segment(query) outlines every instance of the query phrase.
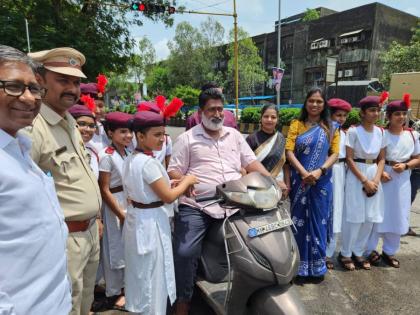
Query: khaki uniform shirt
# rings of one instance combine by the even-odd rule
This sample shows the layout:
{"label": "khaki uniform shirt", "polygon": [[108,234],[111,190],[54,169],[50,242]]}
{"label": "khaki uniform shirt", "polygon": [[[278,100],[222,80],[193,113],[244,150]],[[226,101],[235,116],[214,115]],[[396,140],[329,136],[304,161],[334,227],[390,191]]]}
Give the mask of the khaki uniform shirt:
{"label": "khaki uniform shirt", "polygon": [[50,173],[53,177],[58,197],[60,204],[63,209],[66,221],[74,221],[85,220],[96,216],[101,206],[101,196],[97,180],[89,165],[88,153],[85,148],[80,134],[77,128],[74,118],[67,112],[63,118],[43,103],[40,112],[33,122],[33,127],[27,128],[27,134],[31,137],[33,142],[31,152],[32,157],[36,164],[46,173]]}

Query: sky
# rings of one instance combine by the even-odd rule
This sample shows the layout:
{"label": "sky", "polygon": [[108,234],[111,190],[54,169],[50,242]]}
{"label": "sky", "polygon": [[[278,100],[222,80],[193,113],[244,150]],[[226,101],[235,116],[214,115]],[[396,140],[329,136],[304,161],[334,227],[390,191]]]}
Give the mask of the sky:
{"label": "sky", "polygon": [[[238,26],[242,27],[252,36],[274,31],[274,24],[278,19],[278,8],[279,0],[236,0],[238,19]],[[150,39],[156,49],[156,53],[158,60],[165,59],[169,54],[169,50],[167,46],[167,42],[172,39],[175,33],[175,27],[179,22],[187,21],[197,28],[208,16],[195,14],[174,14],[174,27],[166,28],[162,22],[153,22],[145,19],[143,27],[134,27],[130,30],[133,37],[138,38],[145,36]],[[308,8],[324,7],[338,11],[342,11],[374,2],[375,1],[357,0],[281,0],[281,18],[285,18],[305,11]],[[233,13],[233,0],[177,0],[177,6],[182,5],[188,10],[202,11],[220,13]],[[389,6],[409,13],[413,15],[420,16],[420,0],[379,0],[379,2]],[[233,25],[233,17],[212,16],[224,26],[226,36]]]}

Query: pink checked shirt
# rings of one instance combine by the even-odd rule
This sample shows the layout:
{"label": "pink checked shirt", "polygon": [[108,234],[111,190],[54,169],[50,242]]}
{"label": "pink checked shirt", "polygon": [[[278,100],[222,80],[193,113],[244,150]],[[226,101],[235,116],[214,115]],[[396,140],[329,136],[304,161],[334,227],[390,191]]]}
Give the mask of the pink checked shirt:
{"label": "pink checked shirt", "polygon": [[[185,175],[191,174],[196,176],[201,183],[194,186],[197,197],[208,196],[214,195],[216,185],[220,184],[226,181],[238,179],[241,177],[240,169],[247,166],[257,159],[255,155],[240,133],[235,129],[227,127],[223,127],[222,134],[218,140],[215,140],[206,133],[201,123],[179,136],[174,145],[173,150],[173,154],[168,168],[168,172],[177,171]],[[217,205],[213,205],[203,209],[206,213],[215,218],[223,218],[225,215],[230,216],[234,211],[226,210]],[[179,198],[180,204],[185,204],[199,209],[203,204],[209,203],[198,204],[193,198],[183,196]]]}

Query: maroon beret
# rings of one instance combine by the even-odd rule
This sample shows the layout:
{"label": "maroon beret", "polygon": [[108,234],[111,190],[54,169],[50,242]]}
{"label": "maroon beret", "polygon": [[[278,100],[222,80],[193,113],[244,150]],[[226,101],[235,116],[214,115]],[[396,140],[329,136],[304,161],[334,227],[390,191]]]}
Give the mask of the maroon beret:
{"label": "maroon beret", "polygon": [[97,96],[98,94],[97,84],[95,83],[90,83],[84,84],[86,83],[81,83],[80,86],[81,94],[88,94],[92,96]]}
{"label": "maroon beret", "polygon": [[154,127],[161,126],[165,125],[165,120],[163,116],[158,112],[151,110],[147,111],[146,110],[142,111],[138,111],[134,116],[133,123],[133,128],[134,130],[138,130],[147,127]]}
{"label": "maroon beret", "polygon": [[93,113],[89,110],[89,108],[84,105],[82,105],[76,104],[69,108],[68,112],[75,118],[77,118],[83,116],[87,116],[95,119],[95,117]]}
{"label": "maroon beret", "polygon": [[359,103],[360,108],[363,110],[373,107],[380,107],[380,100],[379,96],[367,96],[360,100]]}
{"label": "maroon beret", "polygon": [[344,100],[339,98],[333,98],[329,100],[328,99],[328,103],[329,107],[335,110],[342,110],[348,112],[350,112],[352,108],[351,104]]}
{"label": "maroon beret", "polygon": [[134,116],[127,113],[121,112],[111,112],[105,115],[105,123],[108,128],[116,129],[117,128],[131,128],[131,124],[133,117]]}
{"label": "maroon beret", "polygon": [[386,108],[386,112],[389,113],[395,112],[398,111],[408,111],[409,107],[404,100],[395,100],[387,104]]}

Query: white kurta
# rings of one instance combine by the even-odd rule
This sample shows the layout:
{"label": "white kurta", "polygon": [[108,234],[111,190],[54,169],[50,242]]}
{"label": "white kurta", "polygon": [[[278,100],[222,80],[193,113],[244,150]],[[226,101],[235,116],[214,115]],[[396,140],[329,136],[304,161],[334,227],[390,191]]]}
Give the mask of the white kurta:
{"label": "white kurta", "polygon": [[[169,217],[173,215],[173,206],[166,204],[160,207],[148,209],[138,209],[129,205],[124,227],[125,261],[126,261],[125,278],[126,309],[132,312],[138,312],[144,314],[162,315],[166,314],[166,301],[168,296],[172,304],[176,298],[176,291],[171,236]],[[123,181],[124,189],[129,199],[143,204],[147,204],[160,200],[151,188],[150,184],[163,177],[169,186],[169,178],[162,164],[157,160],[149,156],[139,153],[134,153],[125,160],[123,168]]]}
{"label": "white kurta", "polygon": [[[343,211],[344,206],[345,186],[346,167],[344,162],[338,162],[333,165],[332,171],[333,187],[333,233],[340,233],[341,231]],[[344,131],[340,129],[340,144],[339,159],[346,157],[346,149],[345,147],[346,135]]]}
{"label": "white kurta", "polygon": [[[115,274],[114,270],[118,270],[125,268],[124,253],[124,249],[122,233],[123,227],[122,227],[118,218],[106,203],[104,201],[103,206],[104,233],[103,235],[103,253],[104,259],[103,263],[107,292],[107,296],[117,295],[123,286],[123,274],[119,271]],[[122,185],[122,168],[124,160],[116,150],[111,153],[106,153],[107,149],[106,147],[100,154],[99,171],[110,173],[110,187],[114,188]],[[118,203],[120,208],[126,211],[127,207],[127,201],[124,192],[112,193]]]}
{"label": "white kurta", "polygon": [[[408,231],[409,225],[409,213],[411,206],[411,196],[410,171],[404,171],[401,173],[397,173],[392,170],[392,166],[385,165],[385,171],[392,177],[391,181],[383,184],[384,198],[385,202],[384,207],[384,219],[382,223],[378,224],[376,228],[378,233],[393,233],[402,235]],[[418,137],[409,131],[405,131],[400,135],[392,135],[387,129],[385,136],[387,142],[386,153],[386,161],[406,162],[412,156],[420,154],[420,147]]]}
{"label": "white kurta", "polygon": [[71,285],[67,273],[66,246],[68,230],[64,220],[64,215],[57,198],[53,178],[44,174],[32,160],[30,156],[31,141],[18,133],[16,139],[0,129],[0,314],[29,315],[69,314],[71,307]]}
{"label": "white kurta", "polygon": [[[366,222],[379,223],[383,221],[383,203],[384,205],[382,186],[379,182],[379,188],[375,195],[368,198],[363,190],[363,185],[355,175],[349,170],[346,175],[346,180],[345,185],[346,189],[344,207],[344,220],[353,223],[362,223]],[[354,159],[376,159],[380,152],[380,150],[386,146],[385,138],[381,129],[375,126],[373,132],[368,132],[362,126],[352,127],[348,130],[346,140],[346,145],[354,150]],[[377,171],[377,164],[368,164],[356,162],[358,169],[371,181],[375,176]]]}

